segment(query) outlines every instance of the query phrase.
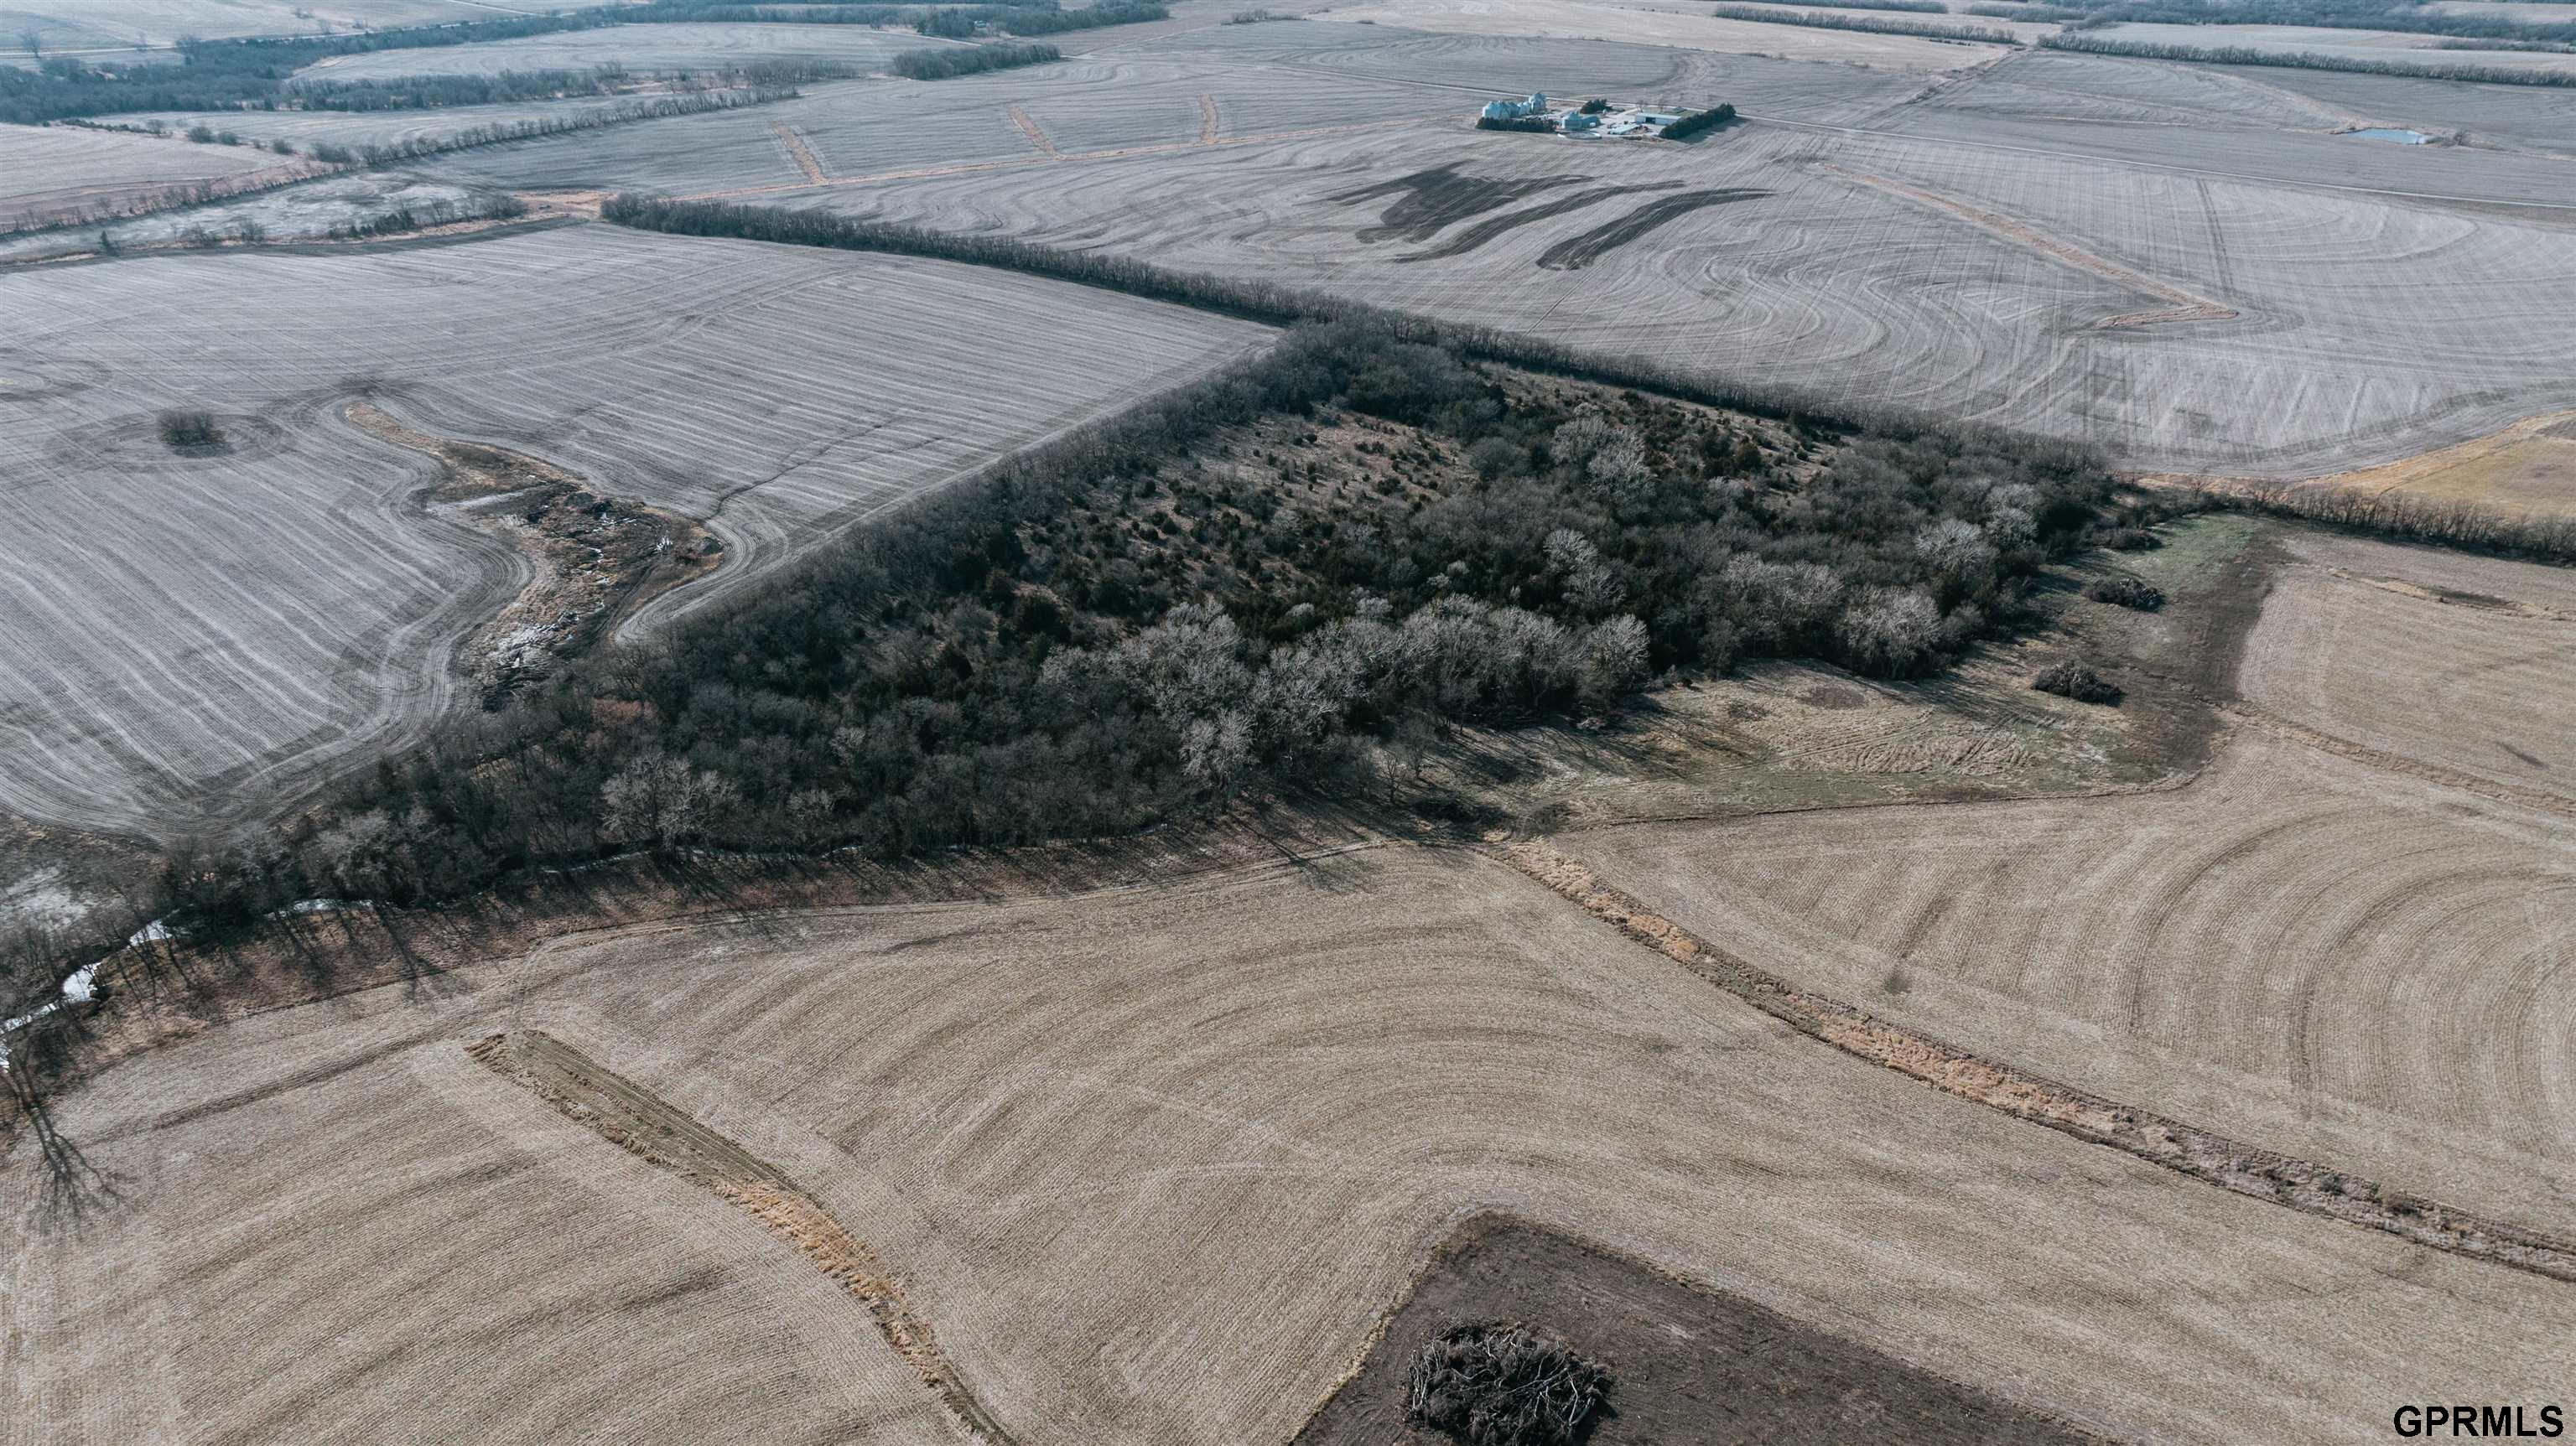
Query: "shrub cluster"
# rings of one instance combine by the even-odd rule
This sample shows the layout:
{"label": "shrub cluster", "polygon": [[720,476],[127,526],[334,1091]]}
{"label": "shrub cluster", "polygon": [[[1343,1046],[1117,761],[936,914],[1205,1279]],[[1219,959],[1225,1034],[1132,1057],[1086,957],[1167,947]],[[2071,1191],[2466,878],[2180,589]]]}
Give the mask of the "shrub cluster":
{"label": "shrub cluster", "polygon": [[2100,677],[2092,668],[2068,659],[2046,667],[2034,678],[2031,686],[2035,689],[2089,704],[2116,706],[2125,696],[2117,686]]}
{"label": "shrub cluster", "polygon": [[2166,599],[2161,589],[2134,576],[2122,574],[2094,582],[2085,589],[2085,597],[2094,601],[2142,611],[2155,611],[2162,607]]}
{"label": "shrub cluster", "polygon": [[1407,1367],[1407,1424],[1442,1432],[1467,1446],[1569,1446],[1579,1440],[1613,1384],[1612,1374],[1604,1365],[1577,1354],[1570,1346],[1517,1325],[1492,1323],[1453,1325],[1418,1350]]}
{"label": "shrub cluster", "polygon": [[160,440],[175,450],[201,449],[220,445],[225,439],[225,435],[212,412],[199,409],[172,409],[159,412],[157,419],[157,429]]}

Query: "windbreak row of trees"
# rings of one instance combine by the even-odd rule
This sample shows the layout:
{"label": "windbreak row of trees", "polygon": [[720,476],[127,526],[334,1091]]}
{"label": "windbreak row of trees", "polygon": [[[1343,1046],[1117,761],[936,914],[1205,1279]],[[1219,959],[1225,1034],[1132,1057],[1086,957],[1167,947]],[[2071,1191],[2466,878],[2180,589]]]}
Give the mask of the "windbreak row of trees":
{"label": "windbreak row of trees", "polygon": [[1718,4],[1710,12],[1714,18],[1862,32],[2011,45],[2019,43],[2011,32],[1993,27],[1937,23],[1866,15],[1848,15],[1819,12],[1811,14],[1741,4]]}
{"label": "windbreak row of trees", "polygon": [[1000,24],[1013,35],[1031,36],[1168,19],[1170,12],[1165,6],[1152,0],[1101,0],[1096,4],[1072,10],[1024,7],[1006,16]]}
{"label": "windbreak row of trees", "polygon": [[454,151],[614,126],[634,122],[741,108],[797,98],[803,93],[792,86],[763,86],[750,88],[636,98],[580,112],[508,122],[493,122],[444,135],[412,137],[393,142],[350,147],[318,142],[309,148],[316,159],[341,164],[386,165]]}
{"label": "windbreak row of trees", "polygon": [[1068,10],[1053,5],[999,6],[942,6],[924,12],[911,22],[920,34],[944,38],[969,39],[989,28],[1024,37],[1168,19],[1169,9],[1153,0],[1104,0],[1091,6]]}
{"label": "windbreak row of trees", "polygon": [[[504,71],[489,75],[444,75],[349,81],[296,80],[278,98],[281,106],[304,110],[360,112],[424,109],[611,95],[632,88],[638,78],[619,67],[604,67],[588,70]],[[734,87],[775,87],[856,75],[856,68],[845,62],[824,60],[755,61],[738,67],[670,76],[665,83],[681,94]]]}
{"label": "windbreak row of trees", "polygon": [[2178,61],[2419,77],[2484,83],[2555,87],[2576,86],[2576,70],[2445,64],[2433,66],[2312,52],[2284,52],[2237,46],[2206,47],[2124,40],[2089,35],[2061,34],[2043,37],[2038,43],[2045,48],[2084,53]]}
{"label": "windbreak row of trees", "polygon": [[2373,493],[2351,488],[2281,482],[2201,488],[2200,497],[2208,505],[2340,527],[2388,538],[2493,553],[2565,565],[2576,565],[2576,518],[2544,515],[2520,516],[2487,505],[2422,496],[2394,490]]}
{"label": "windbreak row of trees", "polygon": [[2206,25],[2290,25],[2543,42],[2576,42],[2576,23],[2553,18],[2533,20],[2495,11],[2455,11],[2398,0],[2116,0],[2109,4],[2086,7],[2084,24],[2147,23]]}
{"label": "windbreak row of trees", "polygon": [[1938,0],[1765,0],[1771,4],[1796,6],[1912,13],[1941,14],[1947,13],[1947,7]]}

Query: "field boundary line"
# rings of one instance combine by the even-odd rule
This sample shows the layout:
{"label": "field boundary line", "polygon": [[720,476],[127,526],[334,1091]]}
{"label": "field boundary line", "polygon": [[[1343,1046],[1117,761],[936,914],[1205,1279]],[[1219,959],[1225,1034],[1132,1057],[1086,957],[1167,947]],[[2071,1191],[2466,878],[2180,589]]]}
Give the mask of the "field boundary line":
{"label": "field boundary line", "polygon": [[1202,93],[1197,97],[1201,121],[1199,140],[1202,145],[1212,145],[1217,142],[1220,131],[1220,117],[1216,100],[1212,93]]}
{"label": "field boundary line", "polygon": [[[1291,130],[1075,152],[1061,151],[1039,132],[1031,136],[1033,144],[1044,146],[1043,153],[849,176],[832,177],[818,184],[836,188],[905,180],[933,178],[1054,163],[1097,162],[1190,151],[1208,147],[1236,147],[1384,129],[1411,124],[1411,119],[1402,118]],[[807,182],[794,184],[732,187],[680,196],[681,201],[732,201],[739,198],[782,194],[809,189]]]}
{"label": "field boundary line", "polygon": [[2233,320],[2241,314],[2236,309],[2145,274],[2052,237],[2024,223],[1980,209],[1941,194],[1827,163],[1820,163],[1819,170],[1953,216],[2002,239],[2079,270],[2122,284],[2171,304],[2167,310],[2119,314],[2093,323],[2094,329],[2109,330],[2176,322]]}
{"label": "field boundary line", "polygon": [[2493,780],[2335,736],[2240,702],[2222,706],[2221,711],[2229,720],[2278,739],[2385,772],[2396,773],[2495,802],[2576,819],[2576,799]]}
{"label": "field boundary line", "polygon": [[464,1046],[466,1055],[551,1105],[560,1113],[647,1162],[689,1180],[750,1215],[865,1306],[885,1340],[942,1402],[971,1438],[998,1446],[1017,1446],[1012,1437],[966,1386],[940,1349],[936,1336],[886,1262],[794,1181],[680,1109],[538,1029],[492,1034]]}
{"label": "field boundary line", "polygon": [[2576,1243],[2477,1215],[2101,1097],[1975,1054],[1824,995],[1813,993],[1716,947],[1601,879],[1588,866],[1535,840],[1482,850],[1605,923],[1799,1032],[1960,1098],[2237,1193],[2320,1217],[2385,1232],[2422,1246],[2576,1285]]}

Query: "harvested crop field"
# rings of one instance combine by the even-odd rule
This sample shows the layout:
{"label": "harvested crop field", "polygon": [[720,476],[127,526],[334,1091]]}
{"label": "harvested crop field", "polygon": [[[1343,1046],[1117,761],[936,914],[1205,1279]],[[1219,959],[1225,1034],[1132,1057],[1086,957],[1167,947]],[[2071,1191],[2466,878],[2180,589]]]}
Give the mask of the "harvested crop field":
{"label": "harvested crop field", "polygon": [[[2131,158],[2034,155],[2024,149],[1757,123],[1695,146],[1579,144],[1432,124],[1049,166],[971,167],[743,196],[952,230],[1005,233],[1051,245],[1119,250],[1182,269],[1303,284],[1390,306],[1859,403],[1909,408],[2087,439],[2140,468],[2301,474],[2378,463],[2576,404],[2576,342],[2533,297],[2550,293],[2576,261],[2576,228],[2368,194],[2142,169]],[[1406,177],[1436,172],[1482,199],[1429,234],[1391,222]],[[2265,167],[2295,170],[2310,147],[2347,155],[2374,149],[2338,137],[2232,130]],[[1586,247],[1679,192],[1763,194],[1661,218],[1647,245]],[[2485,176],[2499,198],[2559,193],[2558,161],[2489,155]],[[2185,130],[2101,125],[2085,132],[2156,137],[2171,157]],[[1581,269],[1548,269],[1568,243],[1586,255]],[[1974,117],[1975,127],[2050,125]]]}
{"label": "harvested crop field", "polygon": [[0,125],[0,230],[78,218],[100,208],[115,210],[145,199],[183,191],[200,182],[229,187],[312,172],[313,165],[249,148],[196,144],[174,137],[129,136],[79,128]]}
{"label": "harvested crop field", "polygon": [[[130,46],[139,41],[166,46],[186,37],[216,39],[255,35],[310,35],[328,26],[333,30],[429,25],[493,19],[503,7],[482,0],[271,0],[86,0],[57,7],[37,0],[11,10],[10,29],[37,28],[50,52]],[[574,0],[558,9],[587,9],[603,0]],[[102,58],[122,60],[127,57],[110,53]]]}
{"label": "harvested crop field", "polygon": [[[424,248],[316,255],[230,252],[153,257],[0,276],[0,304],[17,326],[0,358],[0,408],[18,410],[0,445],[6,541],[0,541],[0,745],[17,765],[0,782],[0,806],[45,820],[158,834],[259,814],[361,751],[407,739],[449,705],[448,645],[528,581],[518,564],[461,525],[423,516],[413,499],[428,463],[352,432],[338,405],[364,393],[422,432],[514,447],[585,476],[599,492],[673,510],[713,530],[728,555],[716,577],[655,604],[673,609],[725,591],[873,511],[1263,344],[1261,328],[1033,278],[922,261],[664,238],[590,225]],[[232,439],[216,456],[175,456],[152,436],[154,412],[181,405],[218,412]]]}
{"label": "harvested crop field", "polygon": [[2177,67],[2249,78],[2324,105],[2375,118],[2378,123],[2413,127],[2437,133],[2461,132],[2470,144],[2564,152],[2576,151],[2576,90],[2550,87],[2472,84],[2404,77],[2269,68]]}
{"label": "harvested crop field", "polygon": [[[2576,886],[2559,720],[2569,707],[2571,633],[2563,572],[2302,537],[2246,649],[2238,725],[2215,764],[2182,786],[2099,798],[1827,812],[1569,835],[1559,846],[1732,955],[1962,1046],[2118,1100],[2143,1101],[2229,1134],[2551,1230],[2576,1225],[2567,1102],[2576,1097],[2567,921]],[[2484,600],[2503,587],[2556,618],[2502,611]]]}
{"label": "harvested crop field", "polygon": [[[1383,848],[1164,888],[1061,899],[869,909],[620,931],[567,939],[525,958],[252,1017],[123,1063],[59,1104],[56,1123],[121,1194],[79,1233],[33,1238],[17,1215],[17,1336],[5,1363],[10,1440],[130,1441],[149,1424],[197,1439],[614,1439],[645,1403],[703,1438],[952,1440],[865,1305],[731,1200],[620,1148],[466,1052],[491,1033],[539,1029],[787,1176],[902,1281],[907,1303],[1017,1442],[1286,1441],[1325,1397],[1460,1220],[1494,1208],[1610,1247],[2013,1405],[2131,1440],[2377,1440],[2391,1399],[2543,1398],[2560,1380],[2576,1302],[2564,1285],[2232,1195],[1928,1089],[1792,1034],[1490,860]],[[493,1330],[496,1297],[525,1307]]]}

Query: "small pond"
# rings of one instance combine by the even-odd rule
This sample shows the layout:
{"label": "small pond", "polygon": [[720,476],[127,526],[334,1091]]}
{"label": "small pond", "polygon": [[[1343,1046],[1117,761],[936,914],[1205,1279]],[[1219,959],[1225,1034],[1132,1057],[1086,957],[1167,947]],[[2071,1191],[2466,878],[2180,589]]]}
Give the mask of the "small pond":
{"label": "small pond", "polygon": [[2421,145],[2429,143],[2434,137],[2426,133],[2409,129],[2378,127],[2353,129],[2342,134],[2371,140],[2408,145]]}

